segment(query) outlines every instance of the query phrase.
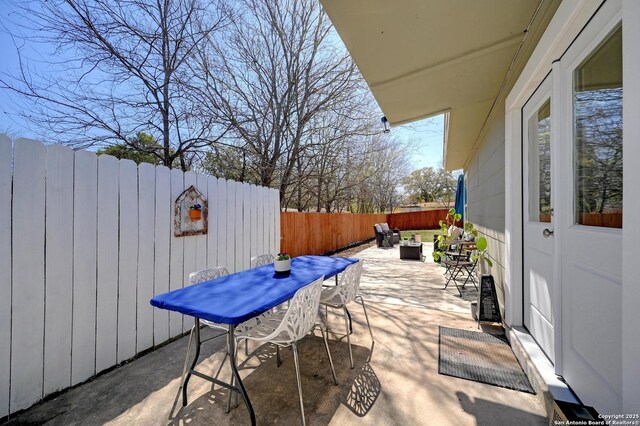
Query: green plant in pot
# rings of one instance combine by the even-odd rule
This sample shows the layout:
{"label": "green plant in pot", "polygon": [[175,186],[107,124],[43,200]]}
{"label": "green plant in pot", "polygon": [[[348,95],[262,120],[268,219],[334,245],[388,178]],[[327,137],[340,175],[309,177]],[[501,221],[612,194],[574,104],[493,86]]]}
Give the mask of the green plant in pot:
{"label": "green plant in pot", "polygon": [[485,275],[488,270],[485,265],[488,265],[489,268],[493,266],[493,263],[488,253],[488,245],[487,241],[485,237],[479,237],[476,242],[476,253],[470,258],[474,262],[479,262],[479,270],[481,275]]}
{"label": "green plant in pot", "polygon": [[288,253],[278,253],[275,258],[274,264],[274,268],[276,273],[283,273],[287,272],[291,270],[291,259]]}
{"label": "green plant in pot", "polygon": [[478,232],[474,227],[473,223],[469,222],[465,222],[464,227],[464,231],[466,235],[469,235],[473,237],[473,239],[474,239],[478,237]]}
{"label": "green plant in pot", "polygon": [[[445,254],[444,252],[448,250],[449,246],[443,243],[447,240],[451,239],[454,233],[458,234],[455,224],[462,219],[462,215],[453,208],[448,211],[445,220],[439,220],[440,230],[443,235],[438,235],[437,239],[438,241],[438,249],[432,252],[432,256],[435,262],[440,262]],[[464,231],[472,234],[475,238],[478,233],[474,228],[472,223],[466,222],[464,226]],[[460,235],[453,236],[457,239]]]}
{"label": "green plant in pot", "polygon": [[444,241],[446,241],[450,235],[450,231],[457,221],[461,220],[462,216],[461,214],[457,213],[455,209],[451,208],[448,212],[444,220],[439,221],[441,235],[438,235],[437,239],[438,243],[438,249],[432,252],[432,256],[435,262],[439,262],[441,261],[445,251],[448,250],[448,245],[444,244]]}

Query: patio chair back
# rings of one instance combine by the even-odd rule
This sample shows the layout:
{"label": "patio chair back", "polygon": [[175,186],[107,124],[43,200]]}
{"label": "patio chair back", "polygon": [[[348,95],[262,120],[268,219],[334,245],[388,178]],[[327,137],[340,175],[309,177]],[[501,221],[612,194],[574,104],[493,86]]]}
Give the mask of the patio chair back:
{"label": "patio chair back", "polygon": [[358,292],[362,270],[363,265],[363,261],[361,260],[347,267],[340,277],[339,284],[338,283],[340,298],[343,305],[345,305],[354,300]]}
{"label": "patio chair back", "polygon": [[356,263],[350,265],[341,273],[339,281],[336,286],[323,289],[321,297],[321,303],[336,306],[344,306],[354,300],[357,296],[359,287],[363,264],[362,259]]}
{"label": "patio chair back", "polygon": [[308,334],[309,334],[316,324],[324,275],[317,280],[298,290],[290,301],[289,306],[282,319],[282,321],[271,335],[263,338],[262,341],[269,341],[281,345],[289,345],[301,339]]}
{"label": "patio chair back", "polygon": [[[190,273],[189,276],[189,283],[192,285],[216,279],[229,274],[228,270],[222,266],[219,266],[207,269]],[[199,321],[203,324],[215,329],[226,331],[227,330],[227,326],[223,324],[214,323],[207,320],[202,319]]]}
{"label": "patio chair back", "polygon": [[212,268],[190,273],[189,277],[189,281],[191,285],[198,284],[203,282],[212,280],[229,274],[228,270],[222,266]]}
{"label": "patio chair back", "polygon": [[250,267],[253,268],[274,263],[274,256],[271,254],[265,254],[253,257],[252,256],[250,263]]}

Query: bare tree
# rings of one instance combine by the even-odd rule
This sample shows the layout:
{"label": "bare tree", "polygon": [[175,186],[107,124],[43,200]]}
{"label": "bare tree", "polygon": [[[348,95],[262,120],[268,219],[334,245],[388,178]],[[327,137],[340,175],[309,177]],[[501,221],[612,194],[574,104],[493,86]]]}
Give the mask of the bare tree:
{"label": "bare tree", "polygon": [[[24,115],[48,132],[45,139],[68,143],[78,148],[120,142],[135,150],[141,148],[129,143],[129,137],[140,131],[147,132],[160,141],[163,148],[160,152],[153,150],[146,153],[158,156],[165,165],[171,166],[177,158],[184,170],[188,167],[186,156],[218,140],[226,131],[209,115],[202,117],[194,107],[188,88],[192,81],[188,65],[195,57],[200,44],[210,39],[215,31],[223,26],[227,16],[216,2],[196,0],[53,0],[46,2],[23,1],[14,6],[25,22],[22,31],[28,34],[18,46],[21,56],[19,74],[0,77],[0,87],[19,94],[30,101]],[[53,54],[42,67],[36,68],[22,54],[24,43],[35,43],[54,46]]]}
{"label": "bare tree", "polygon": [[316,0],[240,0],[236,4],[231,23],[216,39],[209,49],[200,50],[200,68],[194,74],[202,79],[201,103],[231,127],[230,141],[243,149],[247,166],[258,179],[256,184],[279,187],[282,200],[286,199],[289,186],[296,180],[296,167],[301,165],[300,160],[312,139],[317,117],[325,113],[350,96],[362,85],[362,81],[347,52],[334,44],[330,39],[332,29],[329,21]]}
{"label": "bare tree", "polygon": [[622,88],[608,88],[575,93],[576,123],[576,208],[578,213],[603,213],[618,212],[622,210],[623,200],[622,194],[623,174],[622,111]]}
{"label": "bare tree", "polygon": [[[368,141],[373,137],[381,137],[380,128],[376,126],[377,120],[371,118],[378,116],[371,108],[372,100],[354,94],[351,98],[334,103],[330,110],[317,115],[310,124],[310,129],[303,144],[287,196],[283,203],[285,207],[292,205],[301,211],[313,208],[317,211],[324,210],[328,212],[346,209],[343,197],[360,182],[349,178],[354,175],[350,169],[357,167],[366,158]],[[366,174],[366,178],[370,178],[372,174]]]}

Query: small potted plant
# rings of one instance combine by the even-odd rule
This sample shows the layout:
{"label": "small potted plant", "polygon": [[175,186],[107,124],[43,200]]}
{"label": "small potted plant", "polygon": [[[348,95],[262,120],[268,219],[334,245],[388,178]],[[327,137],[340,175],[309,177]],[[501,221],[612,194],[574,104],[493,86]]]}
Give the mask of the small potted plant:
{"label": "small potted plant", "polygon": [[285,273],[291,271],[291,260],[290,256],[286,253],[278,253],[275,259],[274,264],[274,268],[276,273]]}
{"label": "small potted plant", "polygon": [[197,203],[190,206],[189,212],[189,216],[190,220],[195,221],[197,221],[202,219],[202,208],[201,204]]}

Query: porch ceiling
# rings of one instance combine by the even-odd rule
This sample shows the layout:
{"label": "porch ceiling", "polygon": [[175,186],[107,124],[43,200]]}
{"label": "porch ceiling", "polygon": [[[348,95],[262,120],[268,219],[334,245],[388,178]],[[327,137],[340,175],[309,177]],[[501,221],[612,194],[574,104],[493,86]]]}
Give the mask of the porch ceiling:
{"label": "porch ceiling", "polygon": [[449,112],[448,133],[445,137],[445,167],[455,169],[463,167],[485,123],[529,24],[538,9],[538,2],[530,0],[459,0],[453,1],[431,0],[320,0],[391,125],[399,125],[444,112]]}

